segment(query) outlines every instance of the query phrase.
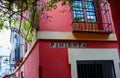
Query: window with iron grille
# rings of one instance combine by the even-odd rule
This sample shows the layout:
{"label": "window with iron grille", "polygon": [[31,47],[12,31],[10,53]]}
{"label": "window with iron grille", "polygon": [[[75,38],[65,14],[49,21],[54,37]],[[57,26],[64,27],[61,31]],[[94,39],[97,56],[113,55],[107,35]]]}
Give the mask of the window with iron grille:
{"label": "window with iron grille", "polygon": [[94,2],[93,4],[92,0],[86,1],[79,0],[75,0],[73,4],[74,8],[73,6],[74,13],[73,11],[74,15],[74,20],[86,21],[91,22],[96,22],[96,18],[95,11]]}
{"label": "window with iron grille", "polygon": [[87,31],[92,32],[106,32],[111,33],[111,18],[110,14],[108,1],[104,0],[74,0],[72,4],[73,16],[73,31],[85,31],[89,32]]}
{"label": "window with iron grille", "polygon": [[77,70],[78,78],[116,78],[114,67],[113,61],[111,60],[87,60],[83,61],[79,61],[75,62],[77,63]]}

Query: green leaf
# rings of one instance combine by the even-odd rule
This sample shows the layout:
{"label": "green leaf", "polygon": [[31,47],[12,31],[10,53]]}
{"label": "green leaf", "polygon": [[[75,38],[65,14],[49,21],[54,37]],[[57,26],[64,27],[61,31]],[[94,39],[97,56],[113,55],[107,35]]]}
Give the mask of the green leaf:
{"label": "green leaf", "polygon": [[33,34],[31,32],[26,40],[27,42],[31,42],[33,38]]}

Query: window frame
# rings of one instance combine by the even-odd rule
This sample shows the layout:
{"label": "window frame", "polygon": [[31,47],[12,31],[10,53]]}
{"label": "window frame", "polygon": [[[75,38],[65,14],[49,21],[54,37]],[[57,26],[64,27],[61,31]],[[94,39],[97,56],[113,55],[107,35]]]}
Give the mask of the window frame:
{"label": "window frame", "polygon": [[[88,1],[85,1],[85,0],[74,0],[72,4],[72,9],[73,9],[73,19],[74,21],[78,21],[79,20],[79,22],[97,22],[97,15],[96,15],[95,5],[93,0],[88,0]],[[86,8],[87,7],[87,4],[86,3],[89,3],[89,2],[92,3],[93,5],[90,6],[93,7],[92,11],[89,10],[87,11],[88,8]],[[93,15],[94,21],[89,21],[89,18],[88,17],[90,17],[90,19],[93,19],[91,18],[91,15],[88,15],[88,14],[93,13],[94,15]],[[77,5],[77,4],[80,4],[80,5]],[[77,13],[80,13],[80,14],[77,14]],[[89,13],[87,14],[87,13]],[[82,15],[82,14],[84,14]],[[79,15],[81,15],[79,16]],[[80,17],[80,16],[82,16]],[[76,4],[76,5],[75,4]],[[81,7],[81,8],[80,8]],[[75,14],[76,14],[76,15]],[[82,18],[81,17],[82,17]],[[81,20],[82,19],[82,20]]]}
{"label": "window frame", "polygon": [[68,60],[71,67],[70,70],[71,68],[71,78],[78,78],[77,73],[77,68],[76,61],[79,60],[79,61],[86,60],[113,60],[115,71],[116,78],[119,78],[120,76],[119,63],[119,59],[118,52],[116,48],[112,49],[96,49],[98,48],[94,49],[95,48],[89,49],[90,48],[86,49],[75,49],[69,48],[68,51]]}

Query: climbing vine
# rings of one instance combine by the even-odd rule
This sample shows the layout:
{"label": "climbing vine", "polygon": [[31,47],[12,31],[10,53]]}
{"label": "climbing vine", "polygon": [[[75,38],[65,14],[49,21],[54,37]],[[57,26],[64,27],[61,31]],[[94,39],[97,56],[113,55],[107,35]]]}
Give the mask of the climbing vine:
{"label": "climbing vine", "polygon": [[0,32],[3,28],[10,29],[10,30],[18,33],[22,33],[20,34],[25,38],[27,42],[31,42],[32,40],[34,29],[38,29],[39,21],[38,23],[39,18],[45,19],[43,18],[48,18],[46,11],[50,10],[52,8],[56,9],[57,7],[57,3],[61,1],[63,6],[64,5],[65,5],[72,2],[72,0],[48,0],[50,1],[42,0],[0,0]]}

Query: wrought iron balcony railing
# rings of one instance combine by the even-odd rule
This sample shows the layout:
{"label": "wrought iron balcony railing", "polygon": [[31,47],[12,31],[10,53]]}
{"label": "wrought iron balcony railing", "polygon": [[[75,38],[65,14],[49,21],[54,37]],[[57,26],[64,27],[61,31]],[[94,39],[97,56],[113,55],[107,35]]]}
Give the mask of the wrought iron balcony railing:
{"label": "wrought iron balcony railing", "polygon": [[89,32],[102,33],[112,33],[111,25],[113,25],[111,23],[107,23],[93,22],[73,22],[73,32]]}
{"label": "wrought iron balcony railing", "polygon": [[73,28],[73,32],[92,32],[107,33],[111,33],[112,31],[112,25],[113,25],[111,20],[112,20],[111,12],[110,10],[110,6],[107,0],[74,0],[72,7],[73,15],[73,24],[72,22]]}

